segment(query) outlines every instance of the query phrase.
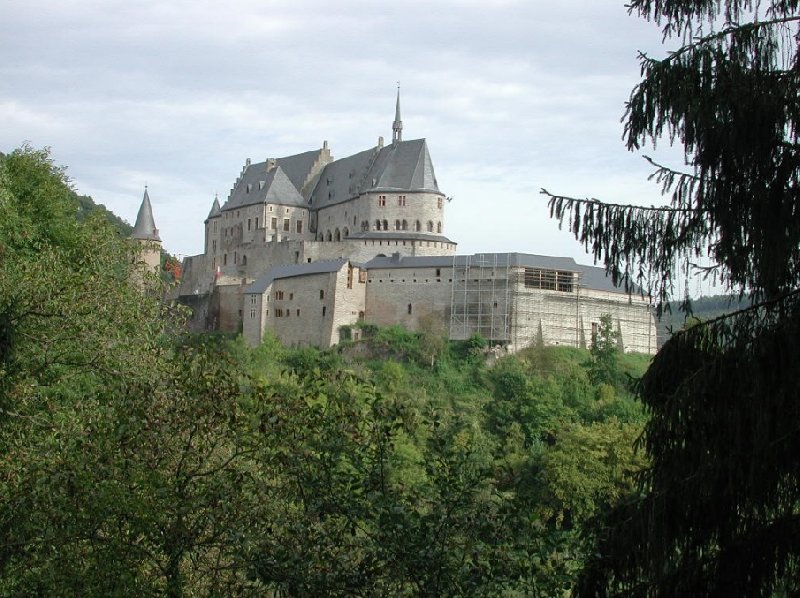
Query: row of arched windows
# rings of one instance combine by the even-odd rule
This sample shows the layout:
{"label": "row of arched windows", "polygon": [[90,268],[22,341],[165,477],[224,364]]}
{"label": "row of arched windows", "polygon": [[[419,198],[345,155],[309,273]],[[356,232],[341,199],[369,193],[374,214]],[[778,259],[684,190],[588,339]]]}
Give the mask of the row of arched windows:
{"label": "row of arched windows", "polygon": [[[345,227],[341,232],[338,228],[333,231],[329,230],[324,234],[321,232],[317,234],[317,241],[340,241],[344,238],[349,238],[349,229]],[[434,227],[437,233],[442,233],[442,225],[441,221],[435,223],[429,220],[426,224],[426,231],[430,233],[434,232]],[[374,231],[389,231],[389,221],[377,219],[374,224]],[[394,223],[394,230],[399,231],[408,231],[408,221],[397,219]],[[413,229],[416,232],[422,232],[422,223],[418,220],[414,222]],[[362,232],[368,232],[370,226],[368,221],[364,220],[360,226]]]}

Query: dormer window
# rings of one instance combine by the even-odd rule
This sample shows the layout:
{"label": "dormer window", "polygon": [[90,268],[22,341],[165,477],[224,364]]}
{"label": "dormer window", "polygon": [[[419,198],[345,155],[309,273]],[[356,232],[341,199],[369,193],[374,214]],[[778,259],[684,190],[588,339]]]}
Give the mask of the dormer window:
{"label": "dormer window", "polygon": [[250,193],[252,186],[252,184],[247,184],[246,189],[246,193]]}

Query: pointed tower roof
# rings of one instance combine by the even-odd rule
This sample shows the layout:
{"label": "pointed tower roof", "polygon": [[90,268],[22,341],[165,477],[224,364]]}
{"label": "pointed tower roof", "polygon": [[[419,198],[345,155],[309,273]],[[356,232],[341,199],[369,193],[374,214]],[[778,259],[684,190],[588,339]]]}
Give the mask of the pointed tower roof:
{"label": "pointed tower roof", "polygon": [[217,195],[215,193],[215,197],[210,211],[208,215],[207,220],[221,215],[221,210]]}
{"label": "pointed tower roof", "polygon": [[400,106],[400,87],[398,82],[397,94],[395,119],[392,126],[393,132],[393,143],[396,143],[402,141],[402,124]]}
{"label": "pointed tower roof", "polygon": [[137,215],[136,222],[133,229],[132,238],[139,240],[149,240],[161,242],[153,217],[151,204],[147,189],[145,188],[143,199]]}

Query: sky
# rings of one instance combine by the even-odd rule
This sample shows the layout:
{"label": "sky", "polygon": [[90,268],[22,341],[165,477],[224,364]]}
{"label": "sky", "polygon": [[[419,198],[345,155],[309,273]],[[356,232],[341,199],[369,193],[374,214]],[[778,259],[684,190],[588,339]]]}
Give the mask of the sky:
{"label": "sky", "polygon": [[[446,207],[444,235],[458,243],[458,254],[511,251],[574,257],[579,263],[593,263],[578,242],[551,219],[541,187],[558,194],[645,205],[663,203],[657,184],[646,180],[652,170],[639,153],[627,151],[622,137],[625,102],[639,78],[639,51],[658,57],[666,54],[659,26],[628,14],[623,0],[371,0],[212,0],[0,0],[0,151],[9,152],[27,142],[34,147],[50,147],[55,163],[65,166],[74,187],[132,224],[146,184],[165,249],[182,257],[203,252],[203,224],[217,192],[223,203],[247,158],[256,162],[319,148],[326,139],[336,159],[376,146],[379,135],[390,141],[398,80],[400,84],[404,140],[426,137],[441,191],[453,199]],[[682,153],[664,143],[643,152],[677,168],[682,164]]]}

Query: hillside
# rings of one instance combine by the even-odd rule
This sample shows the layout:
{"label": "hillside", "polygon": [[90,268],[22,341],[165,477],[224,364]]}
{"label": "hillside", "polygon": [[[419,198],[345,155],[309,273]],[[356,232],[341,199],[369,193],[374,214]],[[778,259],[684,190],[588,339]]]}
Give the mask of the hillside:
{"label": "hillside", "polygon": [[[692,313],[690,317],[705,321],[734,312],[747,306],[748,302],[746,298],[740,300],[738,297],[725,295],[713,295],[715,296],[702,297],[691,301]],[[680,311],[680,302],[674,301],[669,303],[670,311],[665,311],[657,322],[658,346],[662,346],[671,334],[680,331],[684,326],[688,316]]]}

